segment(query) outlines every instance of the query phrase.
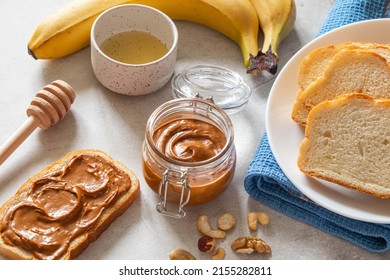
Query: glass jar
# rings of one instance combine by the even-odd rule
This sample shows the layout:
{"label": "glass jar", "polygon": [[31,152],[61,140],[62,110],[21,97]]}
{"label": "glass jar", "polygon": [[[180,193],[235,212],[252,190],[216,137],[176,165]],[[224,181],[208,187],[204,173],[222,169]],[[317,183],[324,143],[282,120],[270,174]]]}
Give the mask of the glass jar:
{"label": "glass jar", "polygon": [[[186,213],[183,208],[186,204],[193,205],[205,203],[214,199],[224,191],[232,181],[235,172],[236,156],[235,152],[233,126],[229,117],[223,110],[211,102],[197,98],[183,98],[169,101],[163,104],[153,112],[147,123],[142,155],[143,159],[143,172],[145,180],[151,189],[160,195],[161,199],[156,208],[160,213],[175,217],[184,217]],[[190,120],[194,122],[205,123],[215,127],[223,133],[225,141],[220,150],[214,155],[204,160],[186,161],[170,156],[159,148],[155,135],[159,128],[182,120]],[[221,141],[211,132],[204,141],[208,145],[214,141]],[[189,142],[203,141],[201,133],[195,132],[195,136],[191,138]],[[168,201],[178,206],[178,211],[168,210]]]}

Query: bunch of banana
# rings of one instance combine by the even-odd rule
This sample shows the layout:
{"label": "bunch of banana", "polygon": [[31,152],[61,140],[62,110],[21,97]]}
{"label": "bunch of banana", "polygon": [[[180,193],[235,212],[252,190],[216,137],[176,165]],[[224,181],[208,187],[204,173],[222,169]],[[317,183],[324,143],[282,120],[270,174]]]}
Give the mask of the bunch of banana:
{"label": "bunch of banana", "polygon": [[[257,58],[252,55],[258,53],[259,14],[249,0],[77,0],[65,6],[42,21],[35,31],[28,44],[28,52],[36,59],[48,59],[64,57],[88,46],[90,42],[90,32],[93,22],[99,14],[112,7],[124,4],[141,4],[150,6],[160,10],[175,20],[186,20],[205,25],[220,32],[235,41],[240,47],[244,60],[244,64],[253,75],[257,73],[256,67],[263,67],[258,71],[265,69]],[[275,11],[273,4],[260,13],[270,14]],[[286,3],[291,1],[283,0],[275,0],[270,2],[277,2]],[[268,2],[265,0],[250,0],[254,2]],[[266,21],[274,18],[271,16],[266,16],[270,19],[264,19]],[[261,5],[257,7],[264,9]],[[269,32],[270,36],[275,36]]]}
{"label": "bunch of banana", "polygon": [[258,71],[266,70],[273,74],[275,74],[277,70],[277,62],[279,58],[277,51],[280,44],[292,30],[296,17],[296,8],[294,0],[250,0],[255,9],[259,19],[260,25],[264,35],[264,39],[262,49],[258,52],[256,56],[251,55],[250,60],[250,65],[248,68],[247,72],[256,75]]}

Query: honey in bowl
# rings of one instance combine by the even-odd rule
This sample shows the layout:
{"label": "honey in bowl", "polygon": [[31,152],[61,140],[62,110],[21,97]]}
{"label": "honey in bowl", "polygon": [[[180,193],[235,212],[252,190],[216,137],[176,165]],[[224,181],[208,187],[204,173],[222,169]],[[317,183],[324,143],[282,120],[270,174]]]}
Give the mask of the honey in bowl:
{"label": "honey in bowl", "polygon": [[109,57],[117,61],[128,64],[145,64],[157,60],[165,55],[168,51],[167,47],[156,37],[149,33],[141,31],[128,31],[116,34],[103,41],[100,46],[100,49]]}

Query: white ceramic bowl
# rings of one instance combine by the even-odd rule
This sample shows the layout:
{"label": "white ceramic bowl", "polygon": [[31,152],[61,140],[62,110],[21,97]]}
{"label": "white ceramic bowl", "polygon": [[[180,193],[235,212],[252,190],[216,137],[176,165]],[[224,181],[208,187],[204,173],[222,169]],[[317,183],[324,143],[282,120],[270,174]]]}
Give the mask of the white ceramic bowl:
{"label": "white ceramic bowl", "polygon": [[[156,9],[145,5],[129,4],[117,6],[107,10],[97,17],[92,27],[91,34],[91,61],[93,70],[95,75],[102,85],[114,92],[129,95],[142,95],[151,93],[163,87],[169,80],[173,73],[176,60],[178,37],[178,31],[173,21],[167,15]],[[168,51],[164,56],[157,60],[143,64],[128,64],[114,60],[102,52],[99,46],[108,38],[118,33],[128,31],[140,31],[147,32],[156,37],[167,47]]]}

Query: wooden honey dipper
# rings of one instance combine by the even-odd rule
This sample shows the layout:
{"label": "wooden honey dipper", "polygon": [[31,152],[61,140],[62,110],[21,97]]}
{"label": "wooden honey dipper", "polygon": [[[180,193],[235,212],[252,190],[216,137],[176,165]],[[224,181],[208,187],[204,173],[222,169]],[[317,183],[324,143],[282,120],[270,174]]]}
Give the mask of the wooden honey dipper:
{"label": "wooden honey dipper", "polygon": [[0,148],[0,165],[10,156],[31,133],[38,127],[46,129],[60,121],[66,115],[75,99],[75,94],[73,88],[65,82],[61,80],[56,80],[39,91],[37,93],[35,97],[30,104],[26,111],[28,118],[23,124]]}

